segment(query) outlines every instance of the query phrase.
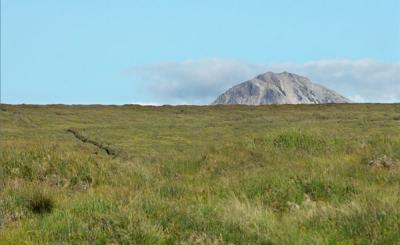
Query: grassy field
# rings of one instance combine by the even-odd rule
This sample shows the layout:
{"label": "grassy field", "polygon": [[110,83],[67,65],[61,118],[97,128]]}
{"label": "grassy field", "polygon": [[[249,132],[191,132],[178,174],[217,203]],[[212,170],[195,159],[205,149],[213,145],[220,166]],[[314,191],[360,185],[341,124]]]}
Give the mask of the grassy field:
{"label": "grassy field", "polygon": [[0,244],[259,244],[400,244],[400,105],[350,105],[247,106],[173,106],[152,107],[130,106],[22,106],[0,105]]}

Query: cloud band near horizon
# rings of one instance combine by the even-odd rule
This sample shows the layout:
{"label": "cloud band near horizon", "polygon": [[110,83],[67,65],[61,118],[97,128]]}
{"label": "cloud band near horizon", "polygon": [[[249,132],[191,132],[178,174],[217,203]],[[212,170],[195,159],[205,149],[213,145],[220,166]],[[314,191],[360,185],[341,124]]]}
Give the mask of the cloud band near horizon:
{"label": "cloud band near horizon", "polygon": [[305,76],[317,83],[334,90],[355,102],[387,103],[400,102],[400,63],[386,63],[368,59],[357,60],[345,59],[321,60],[308,62],[301,64],[251,64],[236,60],[222,59],[203,59],[180,62],[168,62],[146,65],[126,70],[124,73],[141,79],[144,83],[147,91],[159,101],[152,102],[159,104],[209,104],[220,94],[229,88],[235,85],[250,79],[261,73],[269,71],[276,72],[286,71]]}

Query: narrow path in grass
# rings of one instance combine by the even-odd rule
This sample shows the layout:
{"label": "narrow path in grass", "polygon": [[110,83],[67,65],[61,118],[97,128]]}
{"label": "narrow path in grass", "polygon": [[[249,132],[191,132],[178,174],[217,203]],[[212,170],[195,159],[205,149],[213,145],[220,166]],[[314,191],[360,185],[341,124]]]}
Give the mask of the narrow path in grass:
{"label": "narrow path in grass", "polygon": [[77,131],[73,129],[67,129],[66,132],[73,134],[75,138],[81,141],[81,142],[91,144],[95,146],[101,150],[105,151],[107,155],[113,156],[117,156],[117,154],[115,150],[103,144],[93,140],[81,134]]}

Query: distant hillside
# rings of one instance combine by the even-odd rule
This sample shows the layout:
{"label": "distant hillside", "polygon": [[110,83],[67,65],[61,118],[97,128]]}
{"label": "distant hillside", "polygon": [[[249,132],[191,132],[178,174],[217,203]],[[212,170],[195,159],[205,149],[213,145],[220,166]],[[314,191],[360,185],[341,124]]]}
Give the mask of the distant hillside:
{"label": "distant hillside", "polygon": [[286,72],[280,73],[267,72],[247,81],[237,85],[229,89],[218,97],[212,104],[245,104],[250,105],[273,104],[314,104],[337,103],[347,103],[351,101],[335,92],[315,83],[311,82],[308,78],[291,73]]}

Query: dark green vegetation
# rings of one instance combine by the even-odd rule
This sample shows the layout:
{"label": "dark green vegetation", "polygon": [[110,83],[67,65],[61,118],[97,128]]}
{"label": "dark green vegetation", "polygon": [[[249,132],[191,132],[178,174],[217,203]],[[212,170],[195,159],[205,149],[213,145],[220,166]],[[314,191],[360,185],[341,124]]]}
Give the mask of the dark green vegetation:
{"label": "dark green vegetation", "polygon": [[[183,106],[173,107],[105,106],[17,106],[1,105],[0,113],[0,244],[79,244],[83,243],[162,244],[394,244],[400,244],[400,110],[400,105],[309,105],[287,106],[221,106],[205,107]],[[368,162],[385,157],[395,164],[390,167],[370,166]]]}

